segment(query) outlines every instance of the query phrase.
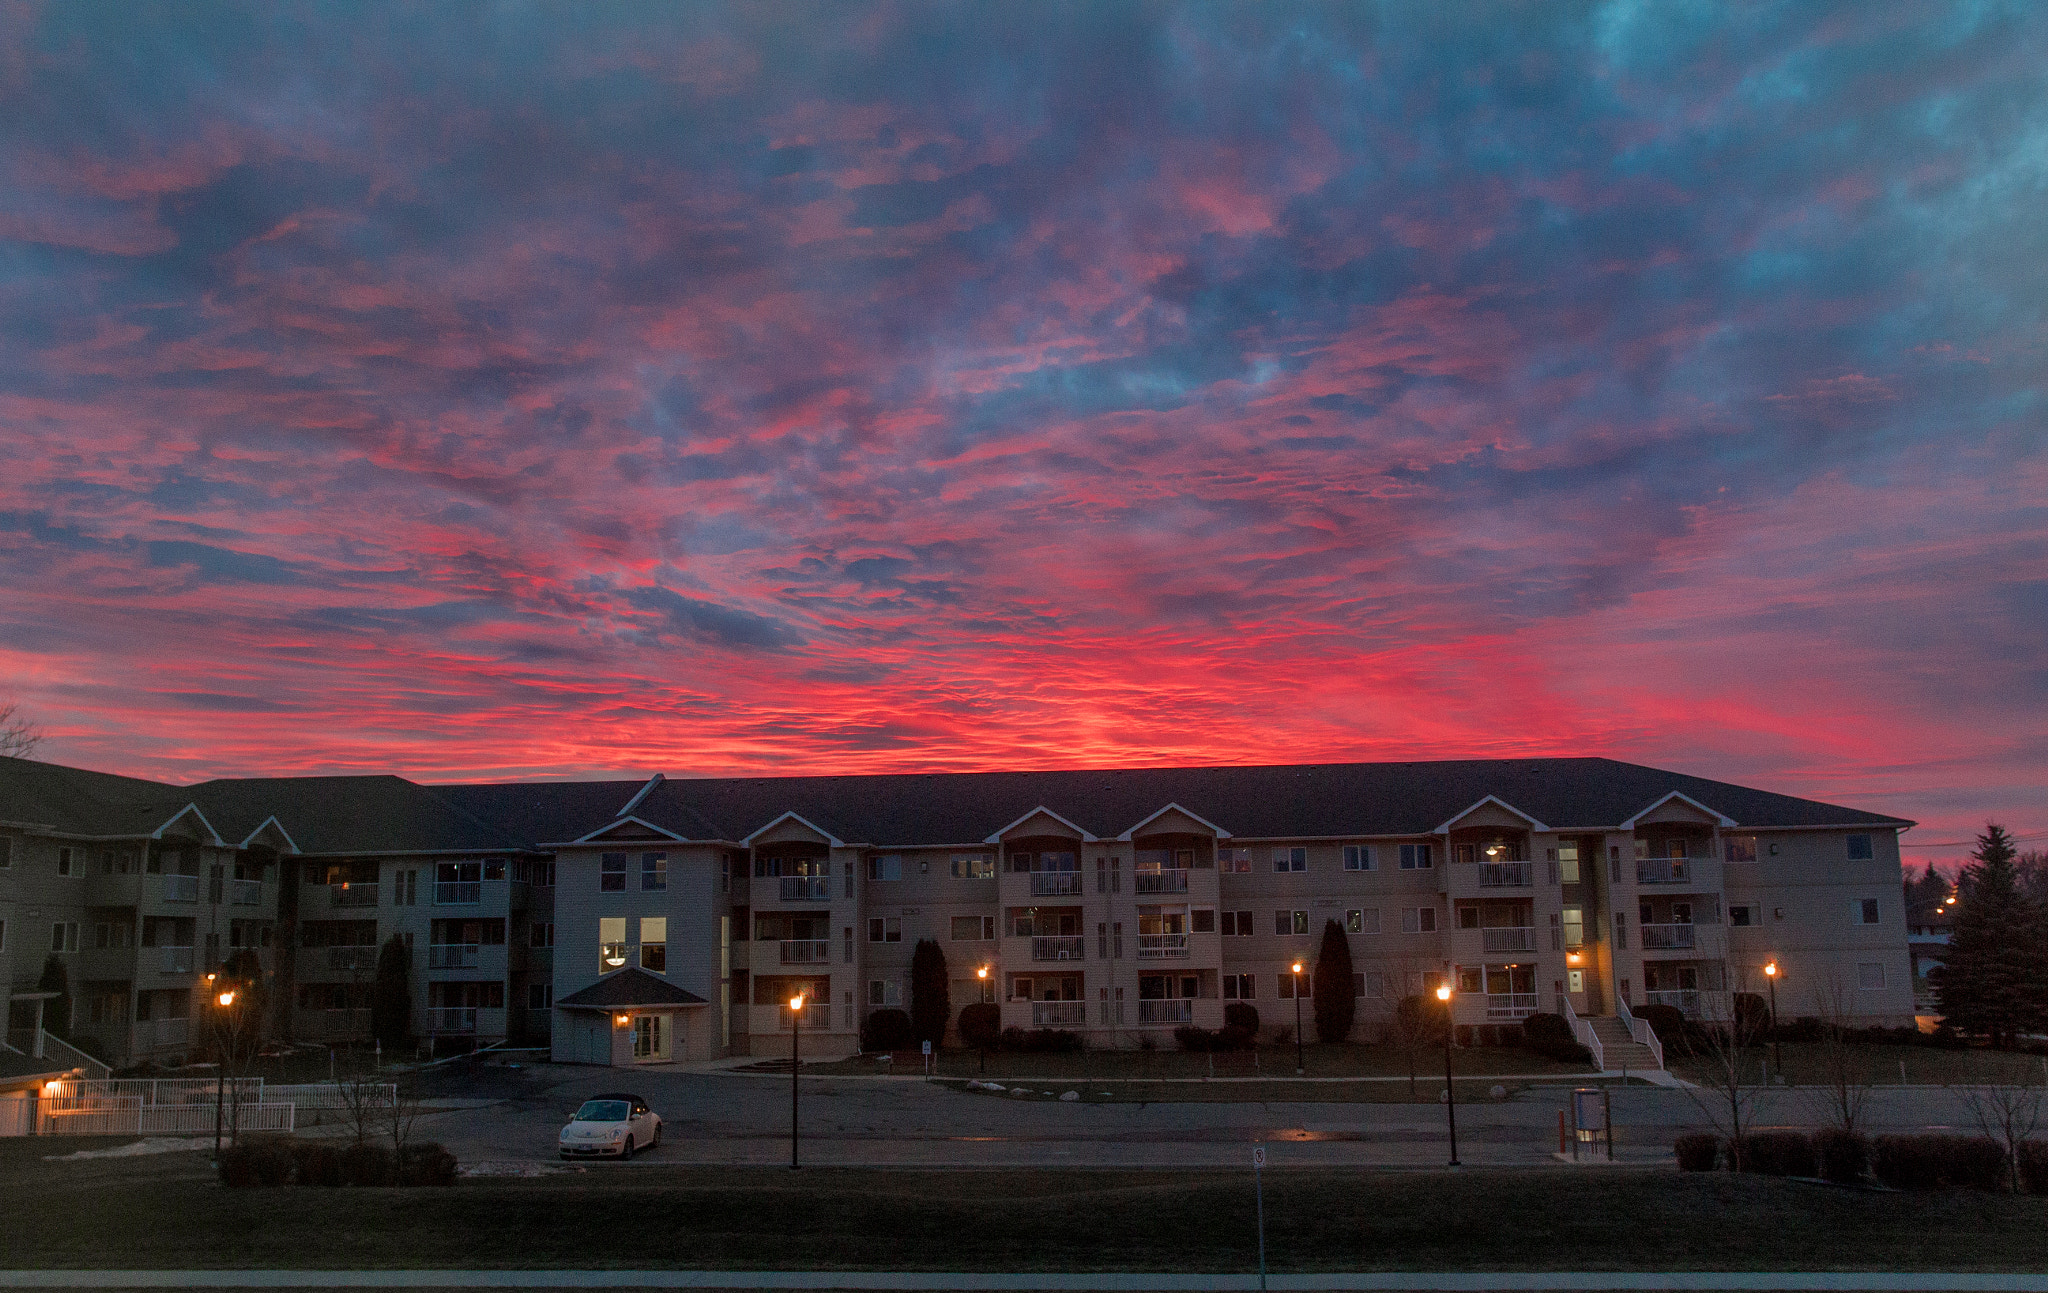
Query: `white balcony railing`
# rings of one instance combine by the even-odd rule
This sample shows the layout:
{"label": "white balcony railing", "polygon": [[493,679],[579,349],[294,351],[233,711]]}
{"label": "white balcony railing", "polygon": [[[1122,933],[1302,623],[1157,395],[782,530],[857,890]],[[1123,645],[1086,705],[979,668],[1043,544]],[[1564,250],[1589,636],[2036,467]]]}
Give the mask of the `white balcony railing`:
{"label": "white balcony railing", "polygon": [[1677,858],[1637,860],[1636,875],[1639,884],[1676,884],[1690,882],[1692,875],[1688,859]]}
{"label": "white balcony railing", "polygon": [[144,1051],[159,1047],[182,1046],[188,1044],[190,1036],[190,1018],[179,1018],[137,1022],[135,1026],[135,1048]]}
{"label": "white balcony railing", "polygon": [[157,949],[160,957],[160,970],[164,973],[188,973],[193,970],[195,949],[191,946],[162,946]]}
{"label": "white balcony railing", "polygon": [[824,963],[830,960],[830,940],[780,940],[779,945],[779,963],[786,965],[802,965]]}
{"label": "white balcony railing", "polygon": [[1037,936],[1032,939],[1031,957],[1033,961],[1058,961],[1083,959],[1085,952],[1085,938],[1080,936]]}
{"label": "white balcony railing", "polygon": [[430,1030],[437,1033],[475,1033],[477,1024],[477,1008],[459,1007],[433,1007],[428,1010]]}
{"label": "white balcony railing", "polygon": [[1485,994],[1488,1020],[1513,1020],[1526,1018],[1537,1011],[1538,993],[1493,994]]}
{"label": "white balcony railing", "polygon": [[1653,990],[1645,993],[1646,1004],[1670,1006],[1677,1008],[1689,1019],[1700,1019],[1700,994],[1698,990]]}
{"label": "white balcony railing", "polygon": [[1086,1002],[1077,1001],[1037,1001],[1032,1003],[1032,1023],[1037,1027],[1079,1026],[1085,1024]]}
{"label": "white balcony railing", "polygon": [[184,902],[197,902],[199,895],[199,877],[195,875],[166,874],[162,876],[162,896],[165,901]]}
{"label": "white balcony railing", "polygon": [[1528,887],[1533,884],[1533,864],[1526,861],[1486,862],[1479,864],[1478,885],[1482,888],[1505,888]]}
{"label": "white balcony railing", "polygon": [[826,876],[795,876],[780,878],[779,895],[781,901],[818,901],[830,899],[830,878]]}
{"label": "white balcony railing", "polygon": [[1138,894],[1183,894],[1188,892],[1189,871],[1183,868],[1154,871],[1140,871],[1134,874],[1134,891]]}
{"label": "white balcony railing", "polygon": [[1140,934],[1137,939],[1137,955],[1139,959],[1166,959],[1185,958],[1189,956],[1188,934]]}
{"label": "white balcony railing", "polygon": [[435,885],[434,898],[435,905],[477,905],[481,898],[481,881],[437,881]]}
{"label": "white balcony railing", "polygon": [[371,1028],[371,1011],[363,1008],[330,1008],[320,1012],[318,1018],[323,1035],[330,1038],[349,1038],[366,1034]]}
{"label": "white balcony railing", "polygon": [[231,905],[256,906],[262,903],[262,886],[260,881],[241,879],[231,879],[228,883]]}
{"label": "white balcony railing", "polygon": [[1192,1001],[1182,1000],[1139,1000],[1138,1005],[1138,1022],[1142,1025],[1172,1025],[1192,1023]]}
{"label": "white balcony railing", "polygon": [[429,944],[428,949],[428,969],[457,969],[476,968],[479,960],[480,944]]}
{"label": "white balcony railing", "polygon": [[1083,893],[1082,876],[1080,872],[1059,872],[1035,871],[1030,874],[1030,894],[1034,896],[1051,896],[1078,895]]}
{"label": "white balcony railing", "polygon": [[337,971],[375,971],[380,948],[372,945],[357,945],[353,946],[331,947],[326,949],[327,969]]}
{"label": "white balcony railing", "polygon": [[329,898],[331,907],[374,907],[378,905],[379,896],[377,883],[344,882],[329,885]]}
{"label": "white balcony railing", "polygon": [[1691,949],[1695,948],[1696,926],[1688,924],[1645,924],[1640,926],[1641,943],[1643,950],[1660,950]]}
{"label": "white balcony railing", "polygon": [[1483,951],[1488,953],[1503,952],[1524,952],[1533,950],[1535,931],[1529,927],[1498,927],[1481,929]]}

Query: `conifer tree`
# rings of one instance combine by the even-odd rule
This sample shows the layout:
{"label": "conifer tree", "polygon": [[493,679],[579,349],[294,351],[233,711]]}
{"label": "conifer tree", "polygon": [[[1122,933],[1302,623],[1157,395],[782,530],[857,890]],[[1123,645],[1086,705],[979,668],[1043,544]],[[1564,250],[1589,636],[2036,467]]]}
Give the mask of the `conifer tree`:
{"label": "conifer tree", "polygon": [[911,966],[911,1017],[913,1038],[919,1042],[930,1041],[935,1051],[941,1045],[951,1012],[947,961],[942,948],[934,939],[920,939],[914,948]]}
{"label": "conifer tree", "polygon": [[1319,1041],[1326,1043],[1341,1042],[1347,1038],[1354,1020],[1356,1005],[1353,987],[1353,965],[1346,936],[1337,919],[1328,919],[1323,933],[1318,955],[1311,974],[1311,995],[1316,1030]]}
{"label": "conifer tree", "polygon": [[395,933],[384,945],[379,954],[372,996],[372,1033],[375,1038],[387,1046],[396,1047],[406,1042],[411,1036],[410,952],[403,940]]}
{"label": "conifer tree", "polygon": [[1967,867],[1943,964],[1930,973],[1945,1020],[1964,1032],[1988,1034],[1995,1047],[2011,1047],[2018,1032],[2036,1029],[2048,1020],[2048,937],[2044,937],[2042,911],[2017,889],[2013,842],[2001,826],[1992,822],[1978,839],[1974,865]]}

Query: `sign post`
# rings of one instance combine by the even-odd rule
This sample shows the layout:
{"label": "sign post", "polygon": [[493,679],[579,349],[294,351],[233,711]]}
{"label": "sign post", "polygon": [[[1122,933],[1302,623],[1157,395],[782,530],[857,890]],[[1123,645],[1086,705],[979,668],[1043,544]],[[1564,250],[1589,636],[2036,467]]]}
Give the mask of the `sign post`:
{"label": "sign post", "polygon": [[927,1039],[922,1041],[922,1052],[924,1068],[928,1077],[932,1075],[934,1070],[933,1049],[933,1044],[931,1040]]}
{"label": "sign post", "polygon": [[1259,1287],[1262,1293],[1267,1289],[1264,1229],[1263,1218],[1262,1169],[1265,1163],[1265,1151],[1262,1145],[1253,1148],[1253,1159],[1257,1205]]}

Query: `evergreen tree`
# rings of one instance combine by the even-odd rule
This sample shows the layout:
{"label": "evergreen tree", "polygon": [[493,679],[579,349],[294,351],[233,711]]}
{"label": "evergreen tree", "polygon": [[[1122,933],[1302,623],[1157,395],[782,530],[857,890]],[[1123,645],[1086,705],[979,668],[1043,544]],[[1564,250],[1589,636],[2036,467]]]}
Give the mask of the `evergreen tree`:
{"label": "evergreen tree", "polygon": [[2014,849],[2007,831],[1993,822],[1979,838],[1973,865],[1967,868],[1943,965],[1930,972],[1945,1020],[1964,1032],[1988,1034],[1994,1046],[2010,1047],[2018,1032],[2038,1028],[2048,1016],[2048,938],[2044,938],[2042,911],[2018,890]]}
{"label": "evergreen tree", "polygon": [[379,954],[373,987],[371,1024],[373,1036],[387,1046],[396,1048],[407,1042],[411,1036],[410,953],[402,938],[395,934],[384,945]]}
{"label": "evergreen tree", "polygon": [[935,1052],[941,1044],[951,1015],[950,988],[946,958],[940,945],[932,939],[920,939],[914,948],[911,966],[911,1018],[914,1041],[931,1041]]}
{"label": "evergreen tree", "polygon": [[64,962],[54,954],[47,958],[37,985],[37,991],[58,993],[44,1003],[43,1027],[46,1032],[63,1040],[69,1040],[72,1018],[72,1006],[69,993],[68,976]]}
{"label": "evergreen tree", "polygon": [[1337,919],[1328,919],[1323,932],[1318,956],[1311,973],[1311,996],[1316,1030],[1319,1041],[1329,1043],[1345,1041],[1354,1021],[1356,1005],[1353,986],[1353,965],[1346,936]]}
{"label": "evergreen tree", "polygon": [[1936,871],[1930,862],[1918,878],[1908,877],[1904,880],[1904,903],[1909,916],[1922,916],[1940,907],[1949,894],[1951,886],[1946,878]]}

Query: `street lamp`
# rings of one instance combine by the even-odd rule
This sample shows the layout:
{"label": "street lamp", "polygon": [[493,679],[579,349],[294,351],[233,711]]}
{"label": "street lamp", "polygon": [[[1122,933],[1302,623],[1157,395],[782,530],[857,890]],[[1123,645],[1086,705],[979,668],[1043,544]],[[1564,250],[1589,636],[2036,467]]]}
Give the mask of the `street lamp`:
{"label": "street lamp", "polygon": [[1295,1031],[1297,1046],[1297,1078],[1305,1075],[1303,1052],[1301,997],[1301,976],[1304,966],[1297,960],[1291,967],[1293,978],[1295,1010],[1297,1018]]}
{"label": "street lamp", "polygon": [[1445,1060],[1447,1112],[1450,1152],[1449,1166],[1456,1167],[1461,1165],[1458,1156],[1455,1120],[1455,1090],[1452,1071],[1452,1039],[1454,1031],[1451,1020],[1451,1008],[1452,990],[1447,982],[1436,989],[1437,999],[1444,1004],[1446,1012],[1445,1023]]}
{"label": "street lamp", "polygon": [[1770,961],[1762,968],[1769,986],[1770,1002],[1770,1020],[1772,1032],[1773,1066],[1778,1072],[1782,1081],[1783,1075],[1782,1058],[1776,1019],[1775,984],[1779,971],[1775,961]]}
{"label": "street lamp", "polygon": [[[224,1080],[226,1068],[226,1051],[230,1021],[223,1016],[216,1024],[215,1030],[217,1047],[216,1064],[216,1121],[214,1153],[217,1161],[220,1154],[224,1117]],[[223,1013],[232,1007],[236,995],[232,988],[219,993],[216,1000]],[[214,981],[216,974],[208,973],[208,981]]]}
{"label": "street lamp", "polygon": [[[978,1031],[979,1067],[981,1073],[985,1076],[986,1066],[986,1034]],[[989,968],[986,964],[977,968],[977,978],[982,985],[982,999],[986,1000],[988,994],[986,987],[989,974]]]}
{"label": "street lamp", "polygon": [[800,1047],[801,1013],[805,1003],[803,995],[799,994],[790,999],[789,1006],[792,1013],[792,1090],[791,1157],[790,1166],[793,1171],[799,1169],[798,1150],[798,1074],[800,1067]]}

